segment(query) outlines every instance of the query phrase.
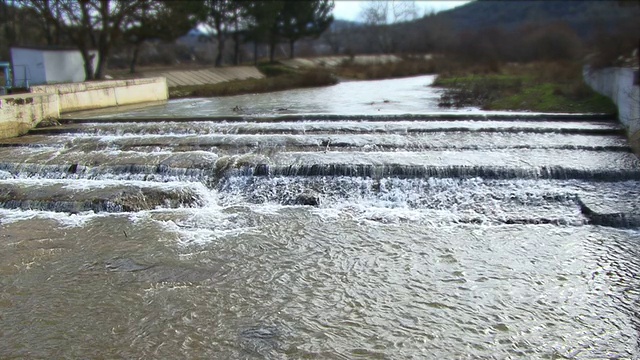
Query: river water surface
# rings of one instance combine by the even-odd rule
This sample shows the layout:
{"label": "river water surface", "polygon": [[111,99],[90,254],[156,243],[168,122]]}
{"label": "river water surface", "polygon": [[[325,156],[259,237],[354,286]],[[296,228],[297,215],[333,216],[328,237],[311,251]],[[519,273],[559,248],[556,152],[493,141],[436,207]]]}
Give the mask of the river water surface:
{"label": "river water surface", "polygon": [[432,76],[409,79],[344,83],[334,87],[215,99],[172,101],[165,105],[114,114],[75,114],[76,121],[0,143],[0,359],[43,358],[377,359],[508,358],[637,358],[640,354],[640,238],[637,200],[640,193],[640,164],[629,148],[617,122],[597,116],[486,113],[472,109],[444,112],[436,108],[438,91],[429,86]]}

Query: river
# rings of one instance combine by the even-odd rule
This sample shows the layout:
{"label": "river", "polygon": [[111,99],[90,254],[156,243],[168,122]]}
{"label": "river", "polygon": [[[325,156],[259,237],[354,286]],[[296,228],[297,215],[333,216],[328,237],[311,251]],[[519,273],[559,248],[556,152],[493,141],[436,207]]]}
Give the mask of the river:
{"label": "river", "polygon": [[171,101],[163,105],[117,112],[72,114],[76,120],[62,126],[39,129],[26,136],[0,142],[0,358],[157,358],[261,359],[634,358],[640,357],[640,238],[637,200],[640,193],[640,162],[630,151],[621,128],[614,120],[603,116],[482,112],[476,109],[442,111],[437,108],[438,91],[428,86],[433,76],[406,79],[342,83],[333,87],[213,99]]}

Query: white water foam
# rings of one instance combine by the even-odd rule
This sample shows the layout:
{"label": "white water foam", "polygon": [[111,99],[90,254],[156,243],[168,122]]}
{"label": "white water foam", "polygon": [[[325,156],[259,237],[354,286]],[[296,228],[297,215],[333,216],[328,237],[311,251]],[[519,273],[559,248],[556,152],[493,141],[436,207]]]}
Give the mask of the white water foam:
{"label": "white water foam", "polygon": [[32,210],[8,209],[0,209],[0,224],[8,224],[22,221],[26,221],[35,219],[48,220],[54,220],[62,227],[71,228],[84,226],[91,220],[102,217],[116,216],[118,215],[103,213],[97,213],[90,211],[72,214],[59,212]]}

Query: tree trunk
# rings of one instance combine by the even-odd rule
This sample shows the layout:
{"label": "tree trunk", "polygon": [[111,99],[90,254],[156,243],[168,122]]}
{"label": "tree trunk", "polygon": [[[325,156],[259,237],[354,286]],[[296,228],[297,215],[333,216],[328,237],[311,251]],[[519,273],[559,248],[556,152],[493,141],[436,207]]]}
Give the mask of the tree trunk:
{"label": "tree trunk", "polygon": [[294,48],[295,40],[291,40],[289,41],[290,49],[290,59],[294,59]]}
{"label": "tree trunk", "polygon": [[223,55],[224,47],[224,41],[221,36],[218,39],[218,52],[216,56],[215,63],[215,67],[219,67],[222,66]]}
{"label": "tree trunk", "polygon": [[234,39],[234,65],[239,65],[240,63],[240,38],[239,34],[236,29],[236,31],[233,35]]}
{"label": "tree trunk", "polygon": [[258,64],[258,42],[256,41],[253,42],[254,46],[254,65],[257,66]]}
{"label": "tree trunk", "polygon": [[92,63],[93,59],[93,55],[90,55],[87,49],[83,47],[80,47],[79,49],[84,62],[85,77],[85,81],[93,80],[94,79],[94,75]]}
{"label": "tree trunk", "polygon": [[132,58],[130,64],[130,73],[133,74],[135,73],[135,69],[139,55],[139,54],[141,43],[136,43],[135,45],[134,43],[134,48]]}
{"label": "tree trunk", "polygon": [[103,43],[105,44],[100,44],[98,51],[98,62],[95,70],[95,74],[94,79],[104,79],[104,71],[106,67],[110,49],[109,44]]}
{"label": "tree trunk", "polygon": [[272,41],[269,45],[269,58],[271,63],[275,62],[275,57],[276,43]]}

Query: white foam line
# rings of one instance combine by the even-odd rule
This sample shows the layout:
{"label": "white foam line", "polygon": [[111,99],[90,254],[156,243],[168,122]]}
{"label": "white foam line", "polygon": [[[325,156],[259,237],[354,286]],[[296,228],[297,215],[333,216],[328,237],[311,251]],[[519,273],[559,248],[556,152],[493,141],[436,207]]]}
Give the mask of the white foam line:
{"label": "white foam line", "polygon": [[36,219],[51,220],[55,220],[63,227],[67,227],[71,228],[76,227],[82,227],[89,221],[97,218],[113,216],[119,216],[119,214],[105,213],[99,213],[97,214],[91,211],[74,214],[48,211],[30,210],[22,210],[16,209],[12,210],[8,209],[0,209],[0,224],[8,224],[23,221]]}
{"label": "white foam line", "polygon": [[113,180],[109,179],[105,180],[83,179],[82,180],[72,179],[66,179],[26,178],[23,179],[9,178],[0,180],[0,184],[3,183],[15,185],[32,186],[49,186],[56,185],[69,190],[79,190],[102,189],[109,187],[117,187],[130,186],[150,189],[149,188],[165,190],[170,190],[183,189],[187,187],[202,193],[211,192],[205,185],[199,182],[182,182],[178,181],[168,182],[153,182],[138,180]]}

